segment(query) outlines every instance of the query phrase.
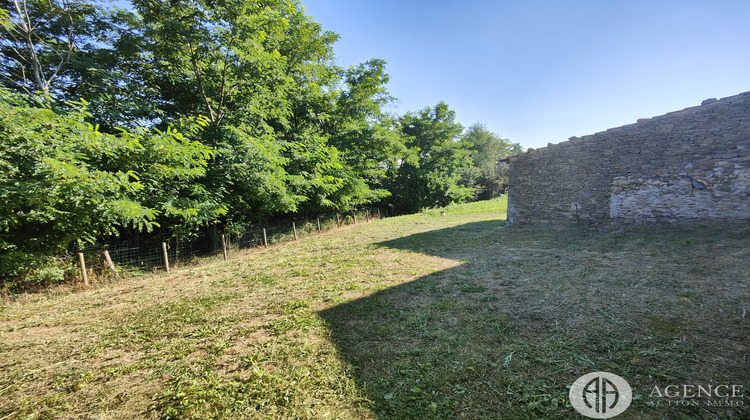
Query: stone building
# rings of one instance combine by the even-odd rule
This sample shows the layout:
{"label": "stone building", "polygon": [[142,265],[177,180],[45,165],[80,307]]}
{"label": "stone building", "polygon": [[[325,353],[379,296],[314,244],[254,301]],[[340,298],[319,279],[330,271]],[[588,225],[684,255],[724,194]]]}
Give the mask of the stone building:
{"label": "stone building", "polygon": [[732,97],[706,100],[699,106],[648,119],[642,119],[635,123],[541,148],[510,158],[509,183],[508,224],[543,224],[666,223],[688,221],[750,220],[750,91]]}

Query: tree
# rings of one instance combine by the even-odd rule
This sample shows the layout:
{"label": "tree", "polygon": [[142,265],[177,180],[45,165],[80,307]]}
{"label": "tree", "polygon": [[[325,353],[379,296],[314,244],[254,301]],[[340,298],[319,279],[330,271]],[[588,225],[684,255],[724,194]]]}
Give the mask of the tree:
{"label": "tree", "polygon": [[386,86],[390,78],[385,71],[386,62],[381,59],[373,59],[342,72],[343,83],[335,100],[335,108],[326,124],[326,130],[330,136],[329,142],[341,152],[342,158],[355,177],[360,178],[356,200],[352,198],[352,204],[365,204],[379,201],[391,195],[386,188],[384,182],[390,171],[397,167],[400,160],[405,159],[409,153],[397,128],[397,122],[395,118],[383,112],[383,108],[394,100],[387,91]]}
{"label": "tree", "polygon": [[109,22],[102,8],[92,3],[73,0],[1,0],[0,29],[0,73],[3,85],[11,89],[22,91],[30,95],[40,94],[49,105],[51,96],[61,97],[62,91],[70,82],[70,63],[76,59],[81,47],[93,49],[95,44],[105,42]]}
{"label": "tree", "polygon": [[[332,45],[338,35],[323,31],[318,23],[313,21],[296,1],[269,0],[260,2],[211,2],[203,0],[150,1],[135,0],[134,5],[142,17],[143,48],[149,52],[143,59],[141,76],[152,89],[161,93],[160,114],[164,121],[185,116],[206,115],[209,124],[201,141],[216,150],[216,158],[210,162],[206,175],[201,181],[208,190],[219,192],[229,210],[221,222],[238,226],[286,212],[316,212],[347,208],[376,200],[384,195],[383,190],[373,190],[363,176],[363,167],[350,165],[355,154],[333,145],[333,137],[340,138],[341,130],[330,128],[345,118],[344,107],[337,107],[339,69],[332,64]],[[384,137],[383,130],[373,130],[373,138]],[[357,117],[363,122],[367,117],[363,114]]]}
{"label": "tree", "polygon": [[455,113],[444,102],[440,102],[434,107],[428,107],[418,112],[405,114],[399,121],[405,145],[416,152],[416,159],[403,161],[397,170],[391,184],[392,190],[395,196],[393,202],[401,211],[414,212],[426,207],[442,206],[454,202],[464,202],[473,195],[474,189],[459,185],[460,174],[463,169],[471,165],[471,160],[467,151],[459,140],[463,127],[455,121]]}
{"label": "tree", "polygon": [[[179,213],[187,224],[189,216],[198,217],[199,210],[180,199],[191,195],[180,192],[189,181],[205,173],[206,160],[214,154],[211,150],[173,130],[131,133],[124,131],[118,136],[103,133],[84,121],[87,116],[81,102],[68,113],[59,113],[47,108],[32,105],[0,88],[0,130],[3,134],[3,147],[0,153],[0,278],[17,277],[32,272],[31,280],[59,280],[63,273],[54,258],[69,249],[93,242],[104,235],[116,234],[121,227],[149,231],[159,225],[158,218]],[[194,133],[201,128],[187,122],[182,128]]]}
{"label": "tree", "polygon": [[492,195],[500,186],[497,158],[510,144],[477,125],[463,137],[454,113],[444,102],[398,118],[383,111],[393,100],[387,90],[386,62],[377,58],[344,70],[333,63],[333,45],[338,37],[305,14],[299,0],[132,0],[134,10],[106,9],[96,0],[0,0],[0,76],[2,80],[0,130],[8,139],[0,155],[0,199],[0,247],[11,255],[0,266],[15,268],[12,255],[25,255],[36,261],[106,235],[159,228],[172,233],[191,232],[204,227],[215,233],[220,225],[237,232],[245,225],[286,214],[343,211],[385,200],[407,212],[469,199],[478,191]]}
{"label": "tree", "polygon": [[[214,2],[198,0],[156,1],[135,0],[133,4],[142,17],[143,48],[149,53],[141,56],[145,83],[161,94],[160,111],[164,122],[186,116],[206,115],[209,125],[201,138],[202,142],[216,150],[216,159],[211,161],[206,176],[201,180],[207,190],[219,192],[229,210],[224,222],[242,224],[267,217],[274,213],[294,210],[303,198],[289,187],[287,165],[292,161],[288,151],[293,137],[288,132],[291,125],[293,91],[298,90],[294,78],[302,71],[297,71],[308,59],[304,43],[315,44],[309,39],[288,39],[300,33],[295,26],[305,22],[298,3],[281,1],[253,2]],[[310,36],[323,36],[313,29],[308,31]]]}
{"label": "tree", "polygon": [[165,113],[174,117],[202,115],[207,117],[211,126],[218,127],[227,120],[228,125],[246,124],[262,134],[269,130],[269,124],[288,125],[293,123],[291,101],[296,90],[314,85],[315,80],[307,80],[318,76],[315,70],[318,60],[323,60],[331,54],[330,45],[336,38],[333,34],[321,31],[320,26],[302,13],[301,6],[296,2],[273,0],[254,2],[217,2],[201,0],[150,1],[134,0],[133,5],[142,17],[142,46],[149,53],[140,57],[149,62],[142,64],[146,83],[158,87],[164,101],[159,105]]}
{"label": "tree", "polygon": [[108,10],[100,9],[96,16],[97,27],[96,31],[97,37],[87,44],[79,45],[68,66],[62,86],[62,95],[59,100],[78,100],[84,97],[88,102],[89,121],[99,125],[102,132],[119,133],[118,126],[134,129],[140,127],[156,127],[165,128],[169,123],[187,115],[165,117],[162,108],[165,101],[159,87],[149,82],[155,69],[150,64],[152,59],[151,54],[146,47],[146,39],[142,22],[138,15],[130,10],[114,8]]}
{"label": "tree", "polygon": [[504,192],[507,187],[508,176],[506,164],[500,162],[503,158],[524,152],[518,143],[512,143],[487,130],[484,125],[477,123],[470,127],[462,136],[462,141],[469,152],[472,159],[473,165],[463,170],[461,180],[462,185],[473,188],[477,199],[491,199]]}

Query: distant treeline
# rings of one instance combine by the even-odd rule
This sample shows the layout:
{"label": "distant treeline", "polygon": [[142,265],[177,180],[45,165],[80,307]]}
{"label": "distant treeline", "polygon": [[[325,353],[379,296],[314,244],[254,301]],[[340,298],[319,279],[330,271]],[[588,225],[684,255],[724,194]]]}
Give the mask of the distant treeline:
{"label": "distant treeline", "polygon": [[298,1],[133,0],[126,10],[104,3],[69,0],[0,0],[0,279],[55,280],[63,276],[54,256],[108,236],[138,232],[185,233],[214,228],[239,231],[253,223],[291,214],[314,214],[374,205],[411,213],[422,208],[495,197],[504,190],[507,177],[500,158],[522,151],[520,147],[476,124],[465,131],[444,102],[400,116],[385,112],[394,100],[387,91],[386,62],[377,58],[347,69],[335,65],[333,47],[338,37],[307,16]]}

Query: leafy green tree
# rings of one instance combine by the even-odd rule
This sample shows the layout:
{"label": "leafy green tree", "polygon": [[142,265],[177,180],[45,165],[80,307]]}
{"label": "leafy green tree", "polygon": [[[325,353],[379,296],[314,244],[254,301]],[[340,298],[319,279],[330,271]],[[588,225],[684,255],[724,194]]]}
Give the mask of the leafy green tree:
{"label": "leafy green tree", "polygon": [[109,172],[127,172],[136,178],[140,187],[132,197],[138,204],[156,211],[158,224],[165,230],[173,232],[187,232],[225,215],[228,211],[218,194],[195,181],[205,175],[208,163],[215,155],[215,151],[192,139],[199,137],[208,122],[203,118],[180,120],[164,130],[152,129],[119,130],[117,135],[98,135],[98,142],[90,144],[87,149],[80,152],[89,166]]}
{"label": "leafy green tree", "polygon": [[[18,275],[34,261],[49,261],[55,254],[114,233],[155,229],[182,233],[206,227],[213,232],[221,225],[236,232],[251,223],[289,213],[314,213],[345,210],[386,200],[405,211],[463,201],[480,194],[493,195],[503,187],[498,157],[518,147],[475,125],[463,137],[454,113],[444,102],[398,118],[383,111],[393,100],[386,88],[389,78],[384,60],[374,59],[344,70],[333,63],[333,45],[338,37],[305,14],[299,0],[222,1],[196,0],[132,0],[133,10],[106,8],[97,0],[0,0],[0,77],[6,90],[0,91],[0,131],[8,139],[0,156],[0,199],[0,247],[8,257],[0,257],[2,272]],[[23,102],[9,91],[22,92],[33,101]]]}
{"label": "leafy green tree", "polygon": [[105,235],[116,234],[121,227],[149,231],[158,226],[158,217],[179,215],[186,222],[186,216],[194,216],[200,212],[178,198],[191,195],[169,190],[168,183],[180,185],[205,173],[206,159],[213,155],[212,151],[171,129],[161,132],[122,133],[118,136],[106,134],[85,122],[86,115],[82,104],[65,115],[47,108],[30,105],[7,91],[0,88],[0,129],[4,145],[0,153],[0,276],[4,278],[21,277],[31,272],[30,280],[59,280],[63,275],[55,260],[56,256],[72,247],[81,247]]}
{"label": "leafy green tree", "polygon": [[394,205],[404,212],[414,212],[426,207],[442,206],[454,202],[463,202],[472,197],[474,190],[459,184],[461,171],[472,164],[468,151],[459,140],[463,127],[455,121],[455,113],[443,101],[432,107],[428,107],[415,113],[408,113],[400,119],[401,130],[405,145],[416,152],[416,159],[402,162],[396,173],[391,185],[394,196]]}
{"label": "leafy green tree", "polygon": [[249,118],[278,110],[277,101],[286,80],[276,62],[281,59],[280,52],[266,49],[263,43],[283,32],[284,23],[279,11],[258,2],[213,2],[197,0],[158,1],[134,0],[133,5],[142,18],[141,24],[142,48],[149,52],[140,57],[148,61],[142,65],[145,82],[157,87],[162,97],[161,108],[170,117],[205,115],[211,127],[219,127],[228,115],[236,119],[245,113]]}
{"label": "leafy green tree", "polygon": [[71,64],[79,59],[82,51],[100,49],[98,45],[106,43],[110,22],[104,9],[95,3],[75,0],[0,0],[0,75],[3,85],[10,89],[21,91],[31,95],[39,95],[49,103],[49,97],[62,98],[63,90],[72,84]]}
{"label": "leafy green tree", "polygon": [[384,183],[389,174],[409,153],[397,128],[397,121],[391,116],[383,112],[383,108],[389,105],[394,100],[387,91],[386,86],[390,78],[385,71],[386,62],[381,59],[373,59],[342,72],[343,83],[335,100],[335,108],[325,126],[330,136],[329,142],[340,151],[347,168],[353,173],[349,178],[355,179],[358,185],[353,188],[354,193],[348,203],[351,206],[378,202],[391,195]]}
{"label": "leafy green tree", "polygon": [[143,47],[143,38],[139,18],[128,10],[111,7],[111,3],[99,0],[84,1],[76,0],[0,0],[0,84],[11,90],[22,92],[50,106],[69,101],[77,101],[83,98],[89,101],[89,120],[98,123],[101,131],[115,133],[117,127],[138,127],[159,119],[158,107],[152,105],[161,102],[160,95],[144,82],[143,56],[148,53]]}
{"label": "leafy green tree", "polygon": [[161,107],[165,101],[158,86],[147,82],[155,70],[151,63],[152,57],[150,52],[146,47],[146,40],[141,19],[132,10],[114,8],[101,10],[96,16],[98,24],[96,42],[85,45],[77,49],[69,64],[62,90],[61,100],[78,100],[84,97],[88,102],[89,121],[99,125],[102,132],[117,133],[119,127],[134,128],[155,126],[164,128],[176,118],[165,118]]}
{"label": "leafy green tree", "polygon": [[228,212],[220,221],[238,226],[280,213],[300,210],[300,205],[309,207],[314,203],[323,208],[335,208],[335,192],[344,185],[337,153],[327,145],[320,126],[330,111],[330,94],[322,88],[333,80],[336,74],[330,63],[335,35],[321,30],[320,25],[306,16],[298,2],[275,0],[256,2],[213,2],[198,0],[157,1],[135,0],[133,4],[142,17],[143,48],[149,52],[141,65],[146,85],[161,93],[160,114],[165,121],[186,116],[206,115],[208,126],[200,141],[216,150],[216,158],[210,162],[207,174],[200,182],[223,199]]}
{"label": "leafy green tree", "polygon": [[[373,119],[383,119],[379,111],[387,78],[382,61],[374,61],[345,73],[332,64],[332,45],[338,37],[321,29],[320,24],[312,20],[297,1],[272,0],[257,2],[212,2],[201,0],[156,1],[135,0],[134,5],[142,18],[140,25],[144,40],[140,46],[149,53],[140,57],[142,70],[137,72],[151,90],[160,92],[159,114],[164,121],[185,116],[206,115],[209,125],[200,141],[216,149],[216,158],[210,162],[206,175],[200,182],[223,198],[228,211],[222,222],[239,226],[285,212],[316,212],[345,209],[378,200],[388,194],[380,185],[384,161],[391,158],[392,152],[382,153],[389,147],[398,147],[399,142],[388,123],[376,124]],[[338,88],[341,78],[346,78],[346,89]]]}
{"label": "leafy green tree", "polygon": [[487,130],[484,125],[478,123],[471,126],[462,136],[462,141],[469,152],[473,163],[471,167],[466,168],[462,171],[461,184],[468,187],[475,188],[476,199],[491,199],[504,192],[507,187],[508,178],[507,165],[500,162],[503,158],[524,152],[518,143],[512,143]]}

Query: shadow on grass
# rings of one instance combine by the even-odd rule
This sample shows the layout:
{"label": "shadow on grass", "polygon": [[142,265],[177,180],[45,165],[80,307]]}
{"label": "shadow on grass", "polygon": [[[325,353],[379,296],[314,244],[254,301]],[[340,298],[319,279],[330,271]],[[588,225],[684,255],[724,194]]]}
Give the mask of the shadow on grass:
{"label": "shadow on grass", "polygon": [[[321,312],[329,326],[334,343],[353,370],[355,380],[379,418],[581,418],[568,404],[568,386],[584,373],[602,370],[617,373],[629,380],[639,398],[628,411],[628,418],[744,418],[746,407],[657,407],[646,397],[655,384],[727,382],[748,384],[749,373],[736,371],[734,364],[748,338],[719,315],[692,314],[706,322],[698,326],[684,310],[689,293],[704,293],[702,304],[725,305],[723,311],[734,311],[736,304],[711,291],[706,295],[699,284],[676,283],[674,279],[691,273],[694,257],[678,246],[684,239],[665,239],[664,233],[606,234],[576,230],[507,230],[499,219],[420,233],[378,244],[383,247],[461,261],[459,266],[425,276]],[[724,362],[709,366],[721,345],[739,346]],[[695,336],[694,342],[674,340],[688,331]],[[664,254],[671,245],[675,254]],[[716,281],[731,280],[720,275]],[[684,291],[675,296],[678,286]]]}
{"label": "shadow on grass", "polygon": [[460,266],[423,277],[323,311],[321,315],[328,323],[336,346],[353,369],[358,386],[365,391],[378,417],[412,419],[465,417],[470,418],[494,418],[503,413],[498,395],[504,393],[510,382],[498,385],[499,371],[512,360],[512,349],[506,315],[495,306],[496,298],[482,294],[487,287],[473,279],[480,266],[477,262],[487,250],[486,245],[495,239],[506,223],[502,219],[472,223],[412,235],[378,244],[383,247],[414,252],[460,261]]}

